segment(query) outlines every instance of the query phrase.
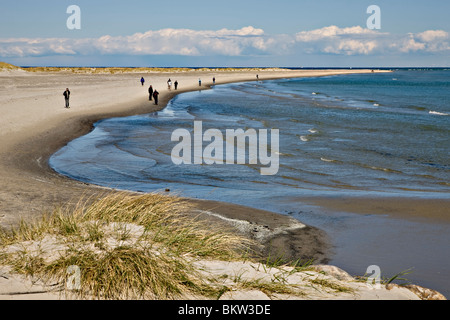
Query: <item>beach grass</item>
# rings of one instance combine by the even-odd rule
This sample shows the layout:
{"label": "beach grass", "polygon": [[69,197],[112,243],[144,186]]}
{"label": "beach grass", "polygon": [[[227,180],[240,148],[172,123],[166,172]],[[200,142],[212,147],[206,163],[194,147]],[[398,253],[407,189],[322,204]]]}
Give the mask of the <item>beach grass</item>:
{"label": "beach grass", "polygon": [[8,71],[15,70],[20,70],[21,68],[14,65],[3,62],[0,62],[0,71],[3,70],[10,70]]}
{"label": "beach grass", "polygon": [[[413,273],[413,268],[409,268],[405,270],[403,270],[392,276],[383,276],[379,278],[379,284],[383,286],[385,286],[391,284],[395,284],[399,286],[407,286],[411,284],[411,280],[405,277],[407,275]],[[372,285],[376,284],[373,278],[371,279],[369,275],[366,274],[362,276],[355,276],[355,280],[361,282],[370,283],[368,284]]]}
{"label": "beach grass", "polygon": [[22,221],[18,227],[10,231],[0,232],[0,264],[10,266],[14,272],[41,279],[47,282],[52,281],[64,286],[68,277],[68,271],[71,266],[75,266],[80,270],[79,289],[69,292],[81,298],[108,299],[172,299],[182,296],[217,296],[217,290],[203,279],[192,266],[192,261],[199,258],[206,259],[234,260],[243,258],[251,245],[250,240],[222,229],[212,229],[202,221],[187,215],[190,205],[181,198],[159,194],[134,195],[120,192],[80,201],[74,206],[61,206],[33,222]]}
{"label": "beach grass", "polygon": [[[84,74],[119,74],[134,73],[138,74],[147,73],[169,73],[210,72],[221,72],[264,71],[281,71],[286,69],[274,68],[186,68],[168,67],[164,68],[160,67],[132,67],[134,68],[126,67],[27,67],[23,69],[30,72],[39,73],[45,72],[48,73],[61,73]],[[8,64],[8,69],[15,68],[19,68]]]}
{"label": "beach grass", "polygon": [[[314,271],[313,261],[293,261],[286,263],[282,257],[268,257],[264,259],[252,250],[259,245],[246,237],[242,236],[223,226],[212,225],[205,220],[191,214],[196,211],[189,200],[166,194],[139,194],[124,192],[108,192],[108,193],[85,198],[67,205],[62,205],[32,221],[22,221],[13,229],[0,231],[0,265],[8,267],[11,272],[26,276],[34,283],[40,283],[72,299],[150,299],[154,300],[181,299],[218,299],[227,293],[232,294],[236,291],[259,291],[272,298],[283,296],[306,298],[309,288],[335,293],[352,293],[351,289]],[[221,267],[219,273],[210,273],[203,263],[220,262]],[[225,271],[227,263],[236,264],[237,269]]]}

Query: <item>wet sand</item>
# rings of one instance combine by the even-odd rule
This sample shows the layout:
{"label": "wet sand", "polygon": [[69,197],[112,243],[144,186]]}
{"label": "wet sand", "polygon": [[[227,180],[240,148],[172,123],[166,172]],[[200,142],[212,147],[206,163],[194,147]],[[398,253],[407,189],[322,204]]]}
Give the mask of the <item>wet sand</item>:
{"label": "wet sand", "polygon": [[383,277],[389,278],[399,273],[406,272],[403,282],[410,282],[426,287],[435,289],[447,297],[450,295],[450,281],[447,276],[450,259],[448,252],[448,244],[450,240],[450,200],[443,194],[441,198],[421,197],[409,197],[396,195],[374,196],[343,196],[302,197],[287,200],[291,207],[298,207],[297,211],[292,212],[291,216],[325,231],[333,245],[333,253],[330,257],[330,264],[338,266],[351,274],[363,274],[369,265],[379,265]]}
{"label": "wet sand", "polygon": [[398,218],[410,220],[437,223],[450,223],[450,197],[444,198],[415,198],[394,196],[394,197],[337,197],[306,197],[299,199],[302,202],[315,205],[336,211],[340,211],[361,214],[376,214],[388,216],[392,218]]}

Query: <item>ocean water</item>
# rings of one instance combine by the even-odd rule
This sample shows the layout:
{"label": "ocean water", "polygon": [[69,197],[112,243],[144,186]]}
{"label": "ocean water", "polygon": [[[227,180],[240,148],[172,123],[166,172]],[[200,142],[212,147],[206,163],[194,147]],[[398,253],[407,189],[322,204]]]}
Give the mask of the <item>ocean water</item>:
{"label": "ocean water", "polygon": [[[136,191],[150,192],[168,189],[183,196],[237,203],[291,215],[305,222],[322,228],[332,236],[336,249],[333,262],[363,275],[365,265],[382,264],[384,269],[394,274],[411,267],[419,269],[416,280],[450,294],[450,281],[443,279],[450,266],[448,255],[449,225],[416,224],[378,216],[356,216],[344,212],[331,215],[313,207],[301,207],[292,203],[291,198],[312,195],[338,196],[343,195],[450,198],[450,71],[441,69],[403,70],[393,72],[247,82],[216,86],[212,89],[179,94],[160,112],[138,116],[102,120],[95,124],[95,129],[87,135],[71,142],[51,157],[50,164],[57,172],[78,180],[103,186]],[[194,121],[202,121],[203,132],[209,129],[218,129],[225,137],[227,129],[269,129],[279,129],[279,150],[269,149],[273,157],[279,158],[279,169],[276,175],[260,175],[261,164],[190,164],[174,165],[170,154],[178,142],[170,139],[176,129],[186,129],[193,134]],[[412,251],[410,247],[417,239],[418,229],[424,238]],[[388,255],[384,249],[396,242],[395,248]],[[428,263],[417,262],[426,256]],[[420,276],[431,271],[432,277]],[[203,141],[202,149],[211,142]],[[436,248],[436,242],[445,243]],[[370,251],[370,256],[363,254]]]}
{"label": "ocean water", "polygon": [[[382,74],[351,75],[252,82],[216,86],[213,90],[184,93],[173,99],[164,111],[147,115],[105,120],[96,123],[94,132],[72,142],[53,156],[50,161],[51,166],[59,172],[79,180],[111,187],[143,191],[170,188],[186,195],[194,196],[220,189],[224,200],[228,201],[226,193],[233,197],[245,191],[255,193],[256,197],[270,189],[271,194],[289,195],[346,192],[356,193],[419,194],[423,196],[448,195],[450,188],[450,117],[450,71],[430,71],[416,70]],[[204,133],[207,129],[219,129],[225,137],[227,129],[279,129],[279,170],[275,176],[261,176],[260,171],[261,165],[217,164],[213,165],[174,165],[170,154],[178,142],[170,141],[173,131],[180,128],[193,132],[194,121],[202,121]],[[210,143],[204,141],[203,149]]]}

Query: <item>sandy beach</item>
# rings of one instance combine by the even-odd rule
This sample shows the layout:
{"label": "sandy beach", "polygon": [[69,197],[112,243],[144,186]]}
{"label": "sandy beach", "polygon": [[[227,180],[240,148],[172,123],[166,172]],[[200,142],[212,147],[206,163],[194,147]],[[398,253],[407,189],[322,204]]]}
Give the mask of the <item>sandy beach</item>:
{"label": "sandy beach", "polygon": [[[28,220],[39,216],[60,204],[75,203],[83,196],[102,193],[105,189],[69,179],[54,172],[48,165],[49,157],[68,142],[90,131],[94,122],[101,119],[149,113],[161,110],[177,93],[210,88],[214,76],[217,84],[246,81],[256,81],[258,74],[259,80],[370,72],[370,70],[238,70],[214,70],[178,71],[168,70],[155,72],[150,71],[105,73],[64,71],[54,72],[35,72],[16,70],[0,72],[0,128],[0,226],[7,228],[16,225],[22,219]],[[218,222],[231,222],[242,227],[237,231],[255,239],[267,229],[267,234],[258,238],[265,246],[264,255],[283,254],[286,259],[314,259],[317,264],[327,264],[330,244],[326,234],[317,228],[308,226],[294,227],[302,223],[292,218],[265,211],[230,204],[198,200],[192,200],[199,212],[203,212],[206,218]],[[420,298],[406,289],[384,290],[380,293],[362,294],[358,298],[377,299],[416,299]],[[325,206],[344,208],[352,207],[355,212],[360,212],[361,202],[350,203],[342,201],[321,202]],[[159,106],[149,100],[147,91],[150,84],[159,92]],[[68,87],[71,92],[70,109],[64,108],[63,90]],[[178,90],[168,90],[167,83],[168,78],[179,83]],[[226,296],[231,299],[249,298],[242,293]],[[315,299],[327,299],[331,296],[311,296]],[[54,298],[54,296],[38,296],[34,298]],[[141,77],[146,79],[143,87],[140,82]],[[255,299],[262,298],[257,292]],[[202,79],[202,87],[197,83]],[[317,198],[309,201],[317,203]],[[342,299],[352,299],[346,295]],[[399,212],[405,211],[400,207]]]}
{"label": "sandy beach", "polygon": [[[0,105],[2,116],[0,120],[1,131],[0,140],[1,144],[0,157],[2,181],[0,210],[2,214],[0,222],[4,226],[15,223],[21,218],[27,218],[53,207],[56,204],[76,199],[93,187],[62,177],[49,168],[47,161],[50,156],[68,142],[90,131],[93,123],[100,119],[149,113],[162,109],[175,94],[193,90],[206,89],[212,84],[212,78],[216,77],[216,84],[244,81],[255,81],[257,73],[260,80],[281,78],[367,72],[363,70],[353,71],[344,70],[334,71],[316,71],[197,71],[177,73],[166,72],[152,73],[98,74],[74,74],[70,72],[39,72],[11,71],[0,73],[1,92]],[[148,100],[147,91],[150,84],[161,93],[158,107]],[[71,90],[70,109],[64,108],[63,92],[67,86]],[[166,82],[170,78],[179,82],[179,89],[168,91]],[[141,86],[140,78],[146,78],[145,86]],[[198,87],[198,79],[203,79],[202,87]]]}

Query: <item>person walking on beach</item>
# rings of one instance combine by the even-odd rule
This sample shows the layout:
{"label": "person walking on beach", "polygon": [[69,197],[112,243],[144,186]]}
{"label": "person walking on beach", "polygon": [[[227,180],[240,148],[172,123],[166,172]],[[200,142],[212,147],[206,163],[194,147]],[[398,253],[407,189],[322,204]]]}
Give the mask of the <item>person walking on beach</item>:
{"label": "person walking on beach", "polygon": [[169,79],[167,82],[168,86],[168,90],[171,90],[172,82],[170,78]]}
{"label": "person walking on beach", "polygon": [[70,108],[69,103],[70,96],[70,92],[68,88],[67,87],[63,94],[65,98],[65,108]]}
{"label": "person walking on beach", "polygon": [[174,83],[175,90],[177,90],[178,85],[178,81],[176,80]]}
{"label": "person walking on beach", "polygon": [[199,77],[199,86],[201,86],[201,79]]}
{"label": "person walking on beach", "polygon": [[144,86],[145,81],[144,77],[141,77],[141,81],[140,79],[142,86]]}
{"label": "person walking on beach", "polygon": [[153,89],[151,84],[148,90],[149,94],[149,101],[152,101],[153,93]]}
{"label": "person walking on beach", "polygon": [[156,89],[155,91],[154,89],[153,96],[155,103],[155,105],[158,105],[158,97],[159,93]]}
{"label": "person walking on beach", "polygon": [[215,80],[216,80],[214,76],[213,78],[213,85],[215,85]]}

